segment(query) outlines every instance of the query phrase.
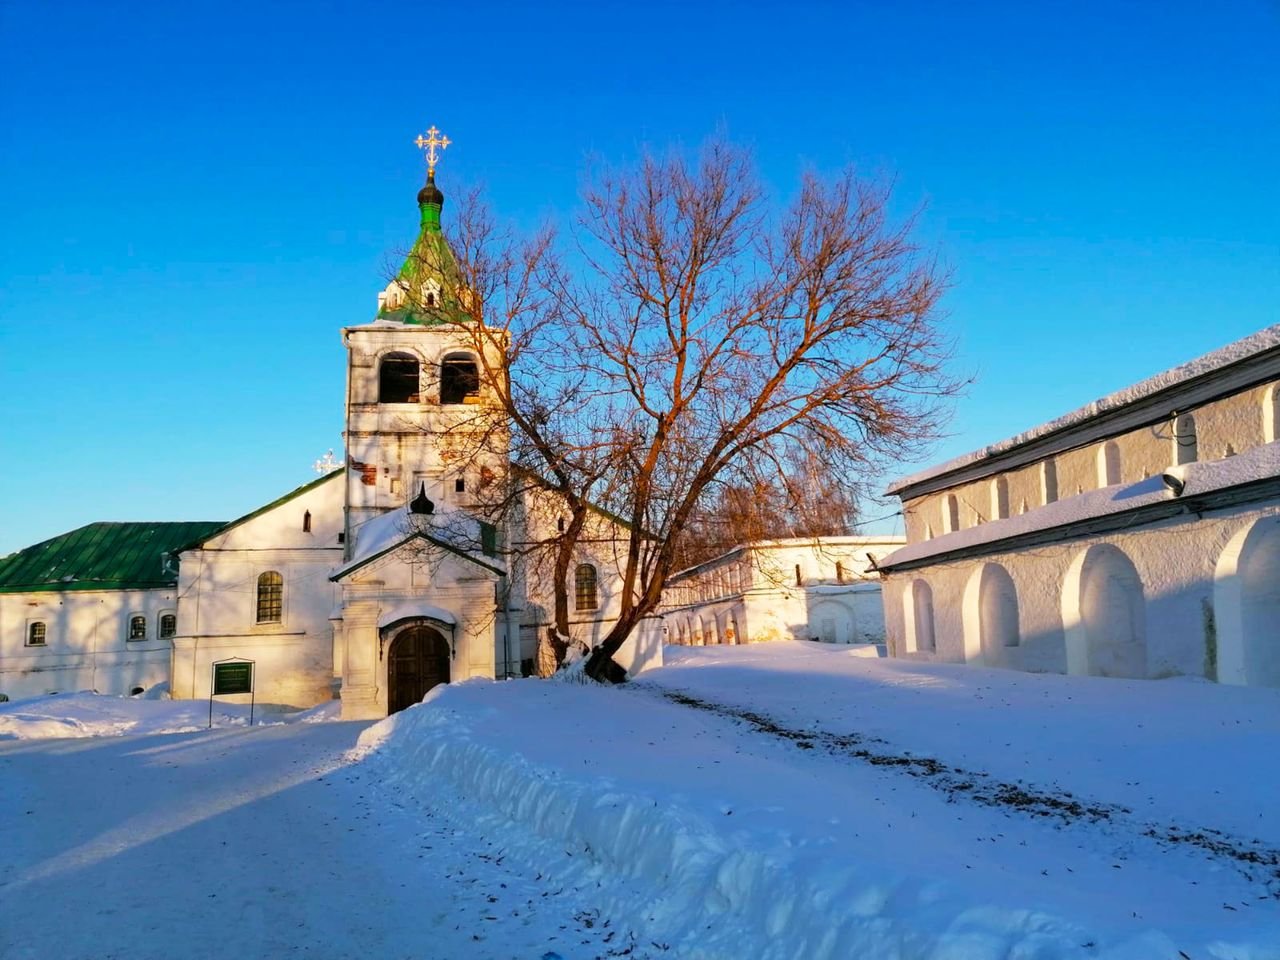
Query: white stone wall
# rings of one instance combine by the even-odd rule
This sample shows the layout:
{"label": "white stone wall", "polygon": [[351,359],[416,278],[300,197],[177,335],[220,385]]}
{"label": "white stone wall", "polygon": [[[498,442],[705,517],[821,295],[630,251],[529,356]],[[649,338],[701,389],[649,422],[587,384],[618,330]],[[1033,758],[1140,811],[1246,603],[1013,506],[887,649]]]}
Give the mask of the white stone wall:
{"label": "white stone wall", "polygon": [[[332,632],[329,618],[340,593],[328,578],[341,560],[343,473],[337,473],[321,483],[205,542],[203,548],[184,552],[180,557],[178,595],[178,636],[175,640],[172,688],[176,698],[205,698],[209,694],[213,661],[235,657],[256,660],[255,695],[257,703],[309,707],[331,698],[335,693]],[[283,579],[283,613],[280,622],[257,623],[258,577],[269,570],[280,573]],[[304,530],[304,519],[309,512],[311,531]],[[227,698],[232,702],[250,699],[246,695]]]}
{"label": "white stone wall", "polygon": [[[0,594],[0,692],[14,699],[58,692],[93,690],[105,694],[127,694],[169,679],[171,640],[159,638],[161,614],[176,613],[176,592],[171,588],[150,590],[60,591]],[[28,626],[33,620],[46,623],[46,646],[27,646]],[[130,619],[137,614],[146,617],[147,634],[144,640],[128,640]]]}
{"label": "white stone wall", "polygon": [[[467,333],[455,327],[379,324],[350,327],[342,331],[348,354],[345,442],[348,462],[359,465],[348,474],[346,494],[353,526],[408,501],[424,483],[429,497],[439,506],[461,506],[482,513],[485,486],[502,482],[507,462],[507,436],[496,427],[491,407],[485,403],[483,389],[476,403],[441,405],[439,371],[444,357],[459,354],[477,357]],[[381,360],[391,354],[409,355],[419,361],[420,396],[417,403],[378,403]],[[495,346],[490,348],[490,363],[496,363],[501,355]],[[464,492],[454,489],[459,478],[464,482]]]}
{"label": "white stone wall", "polygon": [[878,560],[903,544],[902,537],[833,537],[829,538],[765,542],[744,546],[675,576],[664,593],[663,613],[667,643],[698,645],[763,642],[796,639],[843,643],[881,642],[885,634],[878,578],[867,554]]}
{"label": "white stone wall", "polygon": [[[1149,677],[1202,676],[1227,682],[1280,685],[1274,630],[1280,622],[1280,501],[1198,515],[1194,514],[1103,535],[930,564],[922,569],[890,572],[884,576],[884,607],[891,654],[911,658],[985,664],[1033,671]],[[922,583],[931,596],[934,645],[930,646],[915,597]],[[1009,591],[999,582],[1006,576],[1014,589],[1016,630],[1009,634]]]}
{"label": "white stone wall", "polygon": [[417,554],[411,544],[362,568],[343,581],[342,619],[335,621],[335,639],[342,670],[342,714],[344,719],[365,719],[386,716],[388,708],[388,667],[387,652],[394,639],[394,630],[379,630],[379,617],[412,601],[429,598],[432,605],[449,612],[457,622],[451,627],[431,623],[451,643],[450,682],[455,682],[472,677],[496,677],[495,652],[501,617],[495,605],[495,586],[498,576],[460,557]]}
{"label": "white stone wall", "polygon": [[[1275,439],[1276,392],[1273,383],[1252,387],[1226,397],[1186,409],[1177,408],[1176,400],[1171,400],[1167,418],[1159,424],[1104,437],[1026,465],[1005,469],[994,468],[990,475],[906,500],[903,507],[908,542],[914,543],[999,518],[999,503],[1007,502],[1008,516],[1017,516],[1046,504],[1046,469],[1056,481],[1056,500],[1119,483],[1130,483],[1159,474],[1177,462],[1178,448],[1174,435],[1174,414],[1194,416],[1198,460],[1217,459]],[[953,516],[959,525],[952,527]]]}

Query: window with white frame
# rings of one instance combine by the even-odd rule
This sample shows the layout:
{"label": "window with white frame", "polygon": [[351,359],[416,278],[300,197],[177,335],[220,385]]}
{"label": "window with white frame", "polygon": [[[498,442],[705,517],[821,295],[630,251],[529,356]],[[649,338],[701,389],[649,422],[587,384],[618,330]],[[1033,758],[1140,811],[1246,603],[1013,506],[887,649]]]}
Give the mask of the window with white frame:
{"label": "window with white frame", "polygon": [[144,640],[147,638],[147,619],[145,615],[139,614],[134,614],[129,617],[128,624],[128,632],[127,637],[129,641]]}
{"label": "window with white frame", "polygon": [[26,646],[46,646],[47,642],[47,624],[43,621],[37,621],[28,622],[26,641]]}

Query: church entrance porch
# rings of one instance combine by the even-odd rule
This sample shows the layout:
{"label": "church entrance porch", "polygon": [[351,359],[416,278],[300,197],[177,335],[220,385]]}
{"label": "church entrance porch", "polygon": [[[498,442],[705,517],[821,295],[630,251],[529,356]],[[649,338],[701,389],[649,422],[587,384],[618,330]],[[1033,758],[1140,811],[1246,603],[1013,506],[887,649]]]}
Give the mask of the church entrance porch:
{"label": "church entrance porch", "polygon": [[425,694],[437,684],[450,682],[450,652],[448,643],[438,631],[425,625],[415,625],[402,630],[392,641],[388,654],[388,713],[394,713],[420,702]]}

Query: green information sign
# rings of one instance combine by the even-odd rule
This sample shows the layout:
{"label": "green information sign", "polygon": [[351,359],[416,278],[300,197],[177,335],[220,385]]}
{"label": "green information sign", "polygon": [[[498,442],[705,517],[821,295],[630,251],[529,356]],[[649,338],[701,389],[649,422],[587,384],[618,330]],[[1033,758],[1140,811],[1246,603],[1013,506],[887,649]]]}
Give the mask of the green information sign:
{"label": "green information sign", "polygon": [[215,695],[251,693],[253,689],[252,678],[253,663],[249,662],[229,662],[214,664],[213,688],[211,692]]}

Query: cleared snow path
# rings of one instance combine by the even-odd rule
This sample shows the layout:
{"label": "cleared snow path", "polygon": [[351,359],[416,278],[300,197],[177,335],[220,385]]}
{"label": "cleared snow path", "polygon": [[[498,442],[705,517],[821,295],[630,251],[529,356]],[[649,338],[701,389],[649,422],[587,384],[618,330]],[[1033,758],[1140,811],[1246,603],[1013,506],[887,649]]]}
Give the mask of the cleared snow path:
{"label": "cleared snow path", "polygon": [[5,960],[195,958],[359,958],[432,960],[609,956],[620,940],[571,888],[539,882],[536,871],[524,871],[461,820],[441,818],[420,805],[409,811],[364,768],[345,759],[366,724],[320,723],[159,736],[0,742],[0,956]]}

